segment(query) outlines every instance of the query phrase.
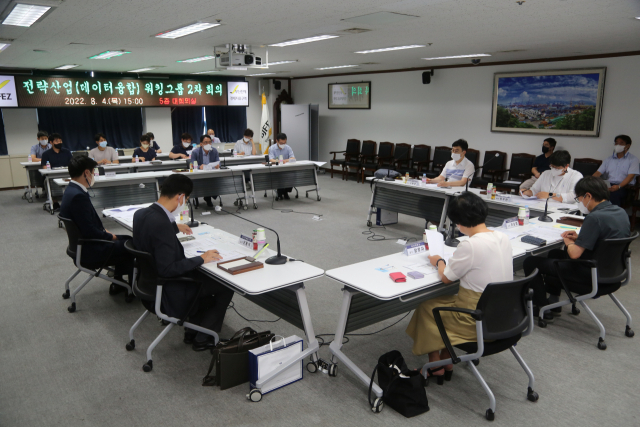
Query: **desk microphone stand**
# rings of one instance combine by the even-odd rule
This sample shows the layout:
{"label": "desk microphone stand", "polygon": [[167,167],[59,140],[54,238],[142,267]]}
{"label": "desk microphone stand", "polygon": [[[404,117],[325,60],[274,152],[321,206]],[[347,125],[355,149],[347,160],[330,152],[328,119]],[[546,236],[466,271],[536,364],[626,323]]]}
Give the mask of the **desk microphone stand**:
{"label": "desk microphone stand", "polygon": [[196,221],[194,219],[193,207],[191,203],[191,200],[188,200],[189,209],[190,221],[186,223],[185,224],[191,228],[198,227],[199,223]]}
{"label": "desk microphone stand", "polygon": [[383,179],[386,181],[393,181],[396,179],[389,176],[390,172],[389,166],[387,169],[387,176]]}
{"label": "desk microphone stand", "polygon": [[538,219],[538,221],[545,222],[553,222],[553,219],[548,216],[548,204],[549,200],[553,195],[553,193],[549,193],[549,195],[546,200],[544,214],[536,219]]}

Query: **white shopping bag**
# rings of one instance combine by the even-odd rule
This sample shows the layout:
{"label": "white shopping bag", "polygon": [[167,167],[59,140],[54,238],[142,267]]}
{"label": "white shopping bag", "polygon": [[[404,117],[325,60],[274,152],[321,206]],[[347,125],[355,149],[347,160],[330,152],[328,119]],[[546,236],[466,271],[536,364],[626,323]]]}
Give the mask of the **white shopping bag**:
{"label": "white shopping bag", "polygon": [[[256,388],[256,382],[285,363],[303,352],[303,339],[295,335],[286,338],[277,336],[268,344],[249,351],[249,361],[250,389]],[[303,368],[302,359],[301,359],[264,384],[260,390],[263,395],[277,389],[285,386],[302,379],[303,375]]]}

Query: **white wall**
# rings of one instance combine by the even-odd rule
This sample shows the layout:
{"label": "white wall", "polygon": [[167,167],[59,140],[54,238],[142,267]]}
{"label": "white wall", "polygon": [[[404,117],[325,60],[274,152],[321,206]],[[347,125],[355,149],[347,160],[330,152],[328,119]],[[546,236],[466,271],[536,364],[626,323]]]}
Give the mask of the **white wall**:
{"label": "white wall", "polygon": [[171,113],[171,108],[167,107],[142,108],[143,126],[143,133],[153,132],[155,139],[163,150],[165,152],[169,152],[174,143],[172,134]]}
{"label": "white wall", "polygon": [[27,109],[5,108],[2,113],[5,129],[5,133],[9,155],[24,155],[25,159],[29,153],[32,145],[36,144],[37,138],[38,126],[37,122],[36,109],[32,108]]}
{"label": "white wall", "polygon": [[[421,83],[422,71],[292,80],[293,101],[301,104],[320,103],[320,160],[330,161],[329,151],[341,151],[345,149],[347,139],[354,138],[362,140],[389,141],[396,143],[425,144],[432,146],[449,145],[458,138],[467,139],[470,147],[481,151],[481,160],[486,149],[505,151],[509,154],[523,152],[539,155],[544,136],[491,132],[493,73],[500,72],[546,70],[607,66],[600,137],[585,137],[553,136],[558,142],[558,147],[568,150],[572,156],[602,159],[612,154],[613,138],[619,134],[627,134],[635,141],[630,151],[640,158],[640,87],[638,75],[640,56],[575,61],[436,70],[429,86]],[[327,105],[327,83],[361,81],[371,81],[372,104],[371,110],[328,110]]]}

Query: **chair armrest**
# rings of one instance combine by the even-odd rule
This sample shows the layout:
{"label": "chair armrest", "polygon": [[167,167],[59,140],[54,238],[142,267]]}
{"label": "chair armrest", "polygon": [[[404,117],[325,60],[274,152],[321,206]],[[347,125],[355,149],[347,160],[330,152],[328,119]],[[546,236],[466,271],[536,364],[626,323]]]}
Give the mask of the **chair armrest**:
{"label": "chair armrest", "polygon": [[360,155],[361,158],[363,162],[367,159],[371,158],[373,162],[374,161],[375,161],[376,156],[375,154],[371,154],[369,155]]}
{"label": "chair armrest", "polygon": [[[571,264],[575,266],[581,265],[586,266],[592,269],[597,267],[597,262],[593,260],[571,259],[566,259],[564,260],[555,260],[553,263],[562,286],[570,301],[574,304],[577,302],[574,296],[573,296],[563,278],[559,268],[560,264]],[[597,281],[594,289],[594,285],[592,282],[592,292],[597,292]]]}
{"label": "chair armrest", "polygon": [[478,321],[482,321],[482,312],[479,310],[472,310],[463,308],[453,307],[437,307],[432,310],[437,326],[446,348],[450,354],[453,364],[457,364],[462,360],[456,355],[447,333],[446,332],[441,316],[440,311],[458,312],[467,314],[471,316],[474,320]]}

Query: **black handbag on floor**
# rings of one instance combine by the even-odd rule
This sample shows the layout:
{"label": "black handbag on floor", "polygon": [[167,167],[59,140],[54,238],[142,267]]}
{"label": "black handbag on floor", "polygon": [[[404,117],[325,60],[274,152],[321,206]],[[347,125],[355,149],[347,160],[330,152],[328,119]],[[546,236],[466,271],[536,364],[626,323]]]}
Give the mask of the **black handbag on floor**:
{"label": "black handbag on floor", "polygon": [[[274,334],[269,331],[257,332],[250,327],[246,327],[236,332],[229,341],[219,343],[212,351],[212,359],[207,373],[202,382],[202,386],[220,386],[221,390],[229,388],[245,383],[249,382],[249,364],[248,351],[269,343]],[[215,376],[210,375],[215,367]]]}
{"label": "black handbag on floor", "polygon": [[396,411],[408,418],[416,416],[429,411],[428,401],[425,389],[426,381],[419,371],[412,371],[408,369],[403,357],[399,351],[394,350],[383,355],[379,358],[378,363],[372,374],[368,396],[371,407],[375,411],[374,403],[371,399],[373,382],[377,371],[378,377],[378,383],[383,392],[382,401]]}

